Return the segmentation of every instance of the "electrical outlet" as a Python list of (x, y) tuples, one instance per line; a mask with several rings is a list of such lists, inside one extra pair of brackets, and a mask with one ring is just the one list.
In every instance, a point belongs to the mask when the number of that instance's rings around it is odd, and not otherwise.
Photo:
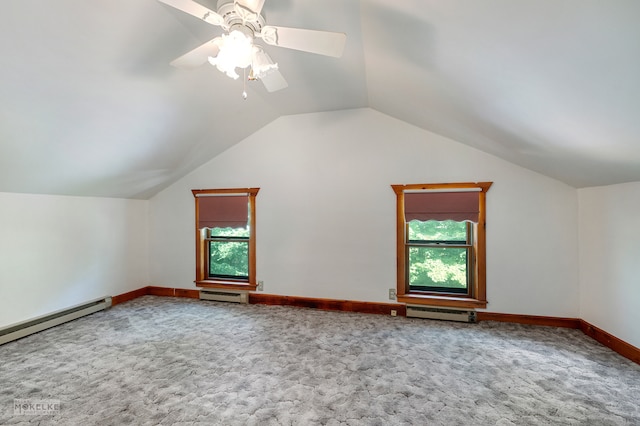
[(264, 282), (262, 281), (258, 281), (257, 290), (260, 291), (264, 291)]
[(396, 289), (389, 289), (389, 299), (392, 300), (396, 300)]
[(391, 316), (395, 316), (393, 317), (397, 316), (397, 310), (391, 310)]

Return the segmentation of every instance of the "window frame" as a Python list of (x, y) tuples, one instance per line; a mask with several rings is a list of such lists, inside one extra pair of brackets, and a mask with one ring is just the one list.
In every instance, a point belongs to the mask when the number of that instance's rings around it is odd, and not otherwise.
[[(396, 195), (396, 224), (397, 242), (396, 247), (397, 269), (397, 281), (396, 292), (398, 302), (413, 304), (418, 304), (459, 308), (486, 308), (488, 303), (486, 295), (486, 194), (493, 182), (464, 182), (462, 183), (448, 183), (391, 185)], [(456, 293), (430, 292), (411, 290), (409, 286), (408, 273), (408, 225), (405, 219), (405, 209), (404, 194), (409, 191), (449, 191), (453, 192), (466, 191), (479, 191), (479, 206), (478, 223), (474, 225), (475, 235), (472, 241), (473, 245), (471, 264), (473, 268), (470, 272), (469, 292), (465, 294)]]
[[(255, 198), (260, 188), (227, 188), (225, 189), (197, 189), (192, 190), (195, 200), (195, 234), (196, 248), (195, 252), (196, 266), (196, 277), (195, 281), (196, 287), (236, 289), (255, 291), (257, 287), (256, 274), (256, 217)], [(249, 232), (248, 250), (249, 254), (248, 265), (248, 278), (215, 278), (209, 277), (209, 248), (207, 247), (209, 239), (209, 232), (205, 229), (198, 229), (199, 217), (199, 198), (209, 196), (223, 196), (225, 195), (247, 195), (249, 202), (249, 216), (248, 220)]]

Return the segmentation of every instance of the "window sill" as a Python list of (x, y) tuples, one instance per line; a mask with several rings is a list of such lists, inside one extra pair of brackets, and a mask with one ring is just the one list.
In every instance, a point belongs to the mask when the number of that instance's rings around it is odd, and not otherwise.
[(432, 295), (410, 294), (403, 295), (398, 295), (397, 298), (398, 302), (409, 304), (426, 305), (459, 308), (486, 308), (488, 302), (486, 301), (465, 297), (441, 296)]
[(257, 287), (257, 284), (246, 283), (242, 282), (231, 281), (213, 280), (204, 280), (202, 281), (195, 281), (196, 287), (205, 288), (231, 289), (236, 290), (256, 291)]

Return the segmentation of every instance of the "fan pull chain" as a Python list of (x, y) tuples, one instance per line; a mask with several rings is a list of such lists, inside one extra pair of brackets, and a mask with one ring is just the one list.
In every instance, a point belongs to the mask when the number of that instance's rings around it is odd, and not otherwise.
[(246, 68), (244, 68), (243, 71), (243, 89), (242, 96), (244, 100), (247, 100), (248, 94), (247, 96), (246, 87), (246, 80), (247, 82), (246, 73)]

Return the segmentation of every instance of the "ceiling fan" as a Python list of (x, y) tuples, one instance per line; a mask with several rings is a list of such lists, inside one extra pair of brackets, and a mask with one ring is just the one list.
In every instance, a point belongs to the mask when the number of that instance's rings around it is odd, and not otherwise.
[[(215, 12), (192, 0), (158, 0), (161, 2), (205, 21), (210, 24), (222, 27), (226, 33), (207, 42), (171, 62), (173, 66), (185, 69), (192, 69), (209, 62), (226, 75), (237, 80), (239, 76), (235, 68), (249, 69), (248, 80), (261, 80), (267, 91), (272, 92), (286, 88), (288, 84), (272, 60), (262, 47), (254, 43), (255, 38), (261, 38), (266, 44), (334, 57), (341, 57), (346, 40), (346, 33), (341, 33), (266, 25), (265, 20), (261, 13), (265, 0), (219, 0)], [(246, 91), (242, 94), (246, 99)]]

